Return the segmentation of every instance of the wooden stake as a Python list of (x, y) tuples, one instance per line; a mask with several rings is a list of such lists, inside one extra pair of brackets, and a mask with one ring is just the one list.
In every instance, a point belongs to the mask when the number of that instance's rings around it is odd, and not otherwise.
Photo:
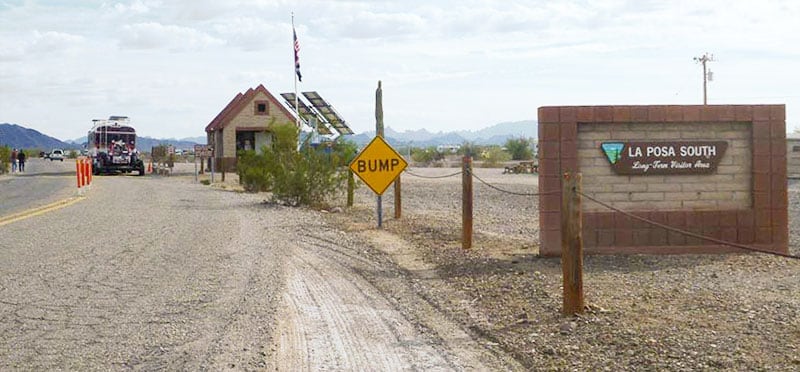
[(402, 176), (398, 175), (394, 182), (394, 219), (400, 219), (402, 211), (401, 194), (401, 177)]
[(563, 306), (562, 313), (567, 316), (584, 313), (583, 277), (583, 252), (581, 230), (582, 226), (581, 201), (579, 193), (581, 189), (581, 174), (571, 175), (565, 172), (563, 180), (561, 213), (562, 251), (561, 259), (563, 278)]
[(462, 249), (470, 249), (472, 245), (473, 219), (473, 199), (472, 176), (472, 158), (469, 156), (464, 156), (462, 163)]
[(354, 174), (352, 170), (348, 169), (347, 184), (347, 207), (352, 207), (354, 202), (354, 191), (355, 185)]

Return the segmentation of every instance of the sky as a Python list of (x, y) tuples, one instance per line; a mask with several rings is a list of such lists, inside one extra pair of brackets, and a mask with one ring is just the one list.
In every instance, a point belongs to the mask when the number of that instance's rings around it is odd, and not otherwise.
[(714, 77), (708, 84), (708, 104), (787, 104), (787, 132), (800, 128), (800, 0), (625, 1), (489, 0), (326, 0), (142, 0), (122, 1), (76, 0), (0, 0), (0, 122), (16, 123), (63, 140), (82, 138), (91, 127), (91, 120), (116, 115), (129, 116), (139, 135), (158, 138), (204, 137), (204, 128), (236, 94), (263, 84), (274, 95), (295, 90), (292, 32), (292, 14), (301, 49), (299, 55), (303, 79), (297, 91), (316, 91), (336, 108), (356, 134), (375, 129), (375, 89), (382, 80), (385, 125), (399, 131), (426, 129), (431, 132), (482, 129), (501, 122), (536, 120), (539, 106), (560, 105), (657, 104), (702, 104), (703, 69), (693, 58), (713, 53), (715, 61), (707, 63)]

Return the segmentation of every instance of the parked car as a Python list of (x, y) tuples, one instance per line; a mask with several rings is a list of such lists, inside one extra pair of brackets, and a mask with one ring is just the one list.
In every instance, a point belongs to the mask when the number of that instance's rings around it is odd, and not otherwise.
[(53, 149), (49, 154), (47, 157), (50, 161), (57, 160), (59, 160), (63, 162), (64, 158), (64, 154), (63, 150), (59, 149)]

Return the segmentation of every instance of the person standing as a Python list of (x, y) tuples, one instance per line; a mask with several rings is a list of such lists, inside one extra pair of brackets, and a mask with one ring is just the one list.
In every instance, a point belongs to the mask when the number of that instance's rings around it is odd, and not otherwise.
[(17, 167), (17, 150), (18, 149), (14, 148), (11, 153), (10, 163), (12, 168), (11, 171), (13, 173), (16, 171)]
[(19, 163), (19, 172), (24, 172), (24, 168), (25, 164), (26, 156), (24, 152), (21, 149), (17, 156), (17, 159)]

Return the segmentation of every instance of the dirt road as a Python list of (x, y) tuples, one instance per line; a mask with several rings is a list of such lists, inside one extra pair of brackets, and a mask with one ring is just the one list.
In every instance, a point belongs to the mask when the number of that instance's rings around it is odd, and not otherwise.
[(472, 337), (418, 295), (414, 274), (393, 264), (390, 256), (372, 245), (375, 241), (327, 224), (319, 213), (261, 203), (264, 196), (228, 192), (191, 183), (188, 178), (122, 177), (98, 177), (84, 199), (68, 207), (0, 227), (0, 369), (42, 370), (47, 369), (88, 370), (152, 369), (187, 370), (313, 370), (502, 369), (520, 369), (515, 361)]

